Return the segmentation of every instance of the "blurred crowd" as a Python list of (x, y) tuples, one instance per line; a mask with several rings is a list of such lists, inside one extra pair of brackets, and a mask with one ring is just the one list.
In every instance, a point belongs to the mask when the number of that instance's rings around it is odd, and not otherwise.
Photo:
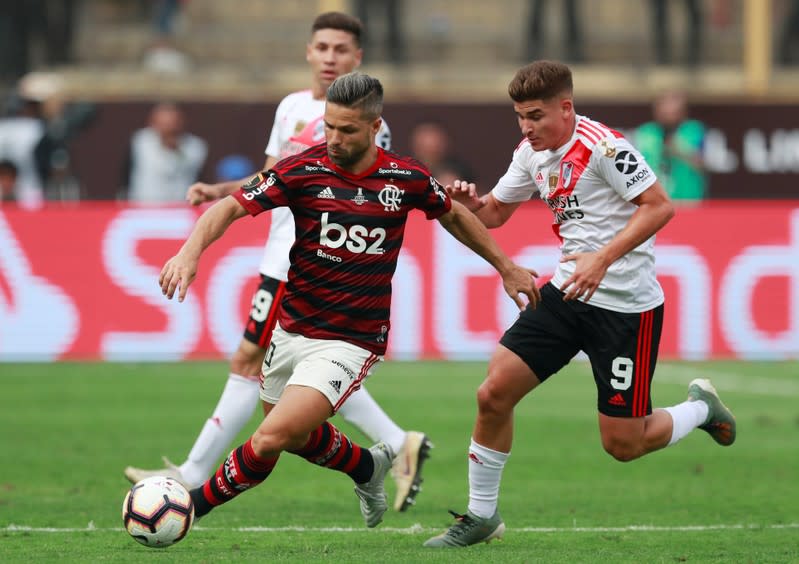
[[(76, 201), (88, 197), (73, 169), (72, 141), (92, 124), (98, 113), (94, 104), (87, 102), (66, 102), (61, 94), (59, 77), (55, 74), (33, 73), (25, 76), (7, 105), (5, 117), (0, 118), (0, 202), (15, 201), (26, 207), (35, 207), (46, 201)], [(241, 154), (225, 154), (213, 163), (209, 162), (209, 141), (189, 130), (184, 110), (175, 102), (156, 102), (150, 109), (144, 124), (130, 132), (120, 167), (116, 199), (138, 204), (163, 204), (183, 202), (187, 188), (198, 180), (218, 182), (242, 178), (256, 169), (251, 159)], [(636, 128), (631, 137), (654, 169), (673, 199), (683, 201), (700, 201), (708, 195), (706, 169), (703, 157), (706, 127), (701, 122), (689, 116), (688, 98), (683, 91), (670, 90), (657, 97), (652, 108), (652, 119)], [(456, 179), (475, 181), (475, 173), (469, 157), (457, 145), (446, 122), (436, 119), (423, 119), (409, 130), (408, 145), (410, 154), (425, 164), (443, 185), (452, 184)]]
[(64, 98), (60, 76), (53, 73), (29, 73), (20, 80), (17, 88), (6, 101), (3, 116), (0, 120), (0, 188), (2, 192), (2, 202), (14, 200), (25, 206), (36, 206), (44, 200), (73, 201), (81, 198), (81, 185), (73, 173), (70, 146), (75, 136), (90, 123), (96, 113), (94, 104), (87, 102), (69, 102)]
[[(75, 63), (74, 40), (79, 31), (81, 10), (91, 3), (74, 0), (27, 0), (18, 2), (0, 2), (0, 94), (4, 95), (0, 117), (0, 202), (15, 201), (30, 207), (46, 201), (74, 201), (91, 197), (75, 171), (73, 143), (103, 117), (93, 101), (71, 99), (57, 70)], [(210, 163), (210, 140), (192, 132), (183, 110), (176, 102), (158, 102), (154, 92), (152, 108), (145, 122), (125, 134), (129, 141), (114, 190), (108, 190), (120, 200), (142, 203), (182, 202), (186, 187), (198, 180), (218, 181), (251, 161), (248, 157), (221, 149), (222, 156)], [(707, 170), (704, 160), (706, 126), (690, 116), (687, 93), (671, 89), (655, 99), (650, 120), (634, 130), (636, 142), (676, 200), (695, 201), (708, 197)], [(705, 58), (708, 30), (726, 28), (740, 13), (726, 0), (647, 0), (649, 49), (654, 64), (696, 66)], [(514, 57), (521, 60), (552, 58), (580, 64), (592, 64), (586, 4), (578, 0), (529, 0), (518, 28), (523, 38), (523, 50)], [(401, 0), (352, 0), (349, 8), (367, 24), (364, 46), (370, 60), (398, 65), (408, 64), (414, 57), (407, 26), (412, 3)], [(144, 68), (160, 72), (184, 72), (192, 68), (179, 37), (186, 24), (189, 0), (136, 0), (140, 17), (150, 23), (151, 37), (140, 57)], [(410, 153), (427, 164), (442, 183), (474, 177), (473, 157), (458, 147), (445, 122), (427, 119), (414, 125), (407, 140)], [(779, 6), (783, 16), (775, 22), (774, 59), (778, 64), (791, 65), (799, 62), (799, 0), (784, 0)], [(444, 34), (448, 27), (431, 16), (431, 24)]]

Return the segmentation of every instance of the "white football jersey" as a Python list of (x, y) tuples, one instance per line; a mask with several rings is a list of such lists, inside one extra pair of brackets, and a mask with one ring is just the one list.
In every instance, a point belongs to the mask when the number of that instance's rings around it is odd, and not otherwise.
[[(627, 223), (638, 207), (630, 201), (655, 183), (657, 177), (639, 152), (619, 133), (602, 124), (578, 115), (575, 130), (569, 142), (556, 150), (534, 151), (526, 139), (517, 146), (507, 172), (500, 178), (492, 193), (499, 202), (510, 203), (525, 201), (537, 193), (554, 213), (553, 231), (560, 238), (562, 255), (596, 251), (607, 244)], [(655, 275), (654, 236), (611, 265), (589, 303), (613, 311), (635, 313), (649, 310), (663, 303), (665, 297)], [(574, 273), (576, 262), (559, 262), (551, 282), (558, 287)]]
[[(278, 106), (269, 140), (265, 150), (266, 155), (275, 157), (279, 160), (299, 153), (325, 140), (323, 119), (325, 106), (325, 99), (315, 100), (310, 90), (304, 90), (290, 94), (283, 99)], [(271, 224), (260, 268), (262, 274), (283, 281), (287, 280), (287, 274), (290, 265), (289, 252), (295, 238), (295, 231), (293, 218), (290, 208), (280, 207), (271, 210)], [(376, 143), (384, 149), (390, 149), (391, 144), (390, 130), (384, 120), (376, 138)]]

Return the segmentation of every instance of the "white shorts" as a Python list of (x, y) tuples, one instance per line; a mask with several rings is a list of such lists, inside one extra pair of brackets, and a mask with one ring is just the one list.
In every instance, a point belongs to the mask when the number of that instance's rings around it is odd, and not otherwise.
[(287, 332), (278, 325), (275, 329), (263, 363), (260, 396), (263, 401), (272, 404), (277, 404), (286, 385), (295, 385), (311, 387), (321, 392), (331, 402), (334, 414), (348, 397), (360, 387), (363, 380), (371, 374), (374, 367), (383, 357), (350, 343), (339, 340), (327, 340), (307, 338), (299, 334)]

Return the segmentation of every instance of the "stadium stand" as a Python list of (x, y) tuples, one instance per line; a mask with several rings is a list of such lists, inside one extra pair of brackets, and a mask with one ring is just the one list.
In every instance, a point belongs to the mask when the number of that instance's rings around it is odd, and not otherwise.
[[(181, 99), (257, 100), (275, 99), (306, 82), (305, 67), (297, 58), (307, 38), (308, 14), (327, 8), (348, 8), (348, 2), (305, 0), (285, 2), (254, 0), (186, 0), (173, 37), (175, 47), (188, 59), (184, 72), (162, 73), (147, 71), (141, 61), (154, 39), (149, 2), (116, 2), (112, 0), (87, 0), (81, 4), (75, 40), (75, 64), (62, 70), (74, 95), (108, 99), (150, 98), (153, 92)], [(393, 99), (462, 99), (474, 101), (503, 98), (508, 77), (524, 59), (524, 23), (529, 6), (527, 0), (502, 0), (492, 3), (476, 0), (405, 0), (403, 27), (407, 37), (407, 64), (399, 68), (384, 62), (378, 53), (364, 70), (381, 77)], [(676, 65), (655, 66), (648, 4), (617, 0), (600, 2), (579, 2), (586, 58), (576, 74), (581, 80), (580, 90), (588, 98), (648, 98), (665, 84), (687, 88), (696, 95), (728, 96), (745, 92), (741, 62), (744, 57), (744, 11), (748, 0), (732, 0), (726, 18), (706, 17), (704, 40), (706, 48), (700, 73)], [(799, 82), (796, 71), (786, 68), (775, 74), (767, 92), (770, 97), (790, 96)], [(562, 54), (562, 40), (550, 32), (548, 57), (559, 58)], [(550, 9), (546, 15), (545, 26), (557, 32), (561, 9)], [(682, 18), (674, 18), (674, 42), (679, 42), (687, 33)], [(380, 33), (384, 26), (379, 21), (372, 24), (374, 33)], [(779, 21), (780, 3), (775, 3), (775, 26)]]

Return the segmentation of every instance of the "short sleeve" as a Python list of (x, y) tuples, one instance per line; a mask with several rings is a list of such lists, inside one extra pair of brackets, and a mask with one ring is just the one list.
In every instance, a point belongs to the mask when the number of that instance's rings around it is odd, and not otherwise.
[(233, 193), (233, 197), (253, 216), (257, 215), (264, 211), (289, 204), (289, 189), (275, 171), (269, 171), (269, 173), (262, 172), (255, 175), (237, 191)]
[(532, 150), (527, 143), (523, 142), (515, 151), (512, 159), (507, 170), (494, 187), (492, 193), (497, 200), (504, 203), (514, 203), (528, 200), (539, 191), (532, 178)]
[(604, 139), (595, 146), (592, 158), (599, 176), (604, 180), (623, 198), (629, 202), (655, 183), (657, 178), (641, 153), (636, 149), (624, 138)]
[(422, 202), (419, 208), (424, 211), (427, 219), (431, 220), (439, 218), (450, 210), (452, 205), (452, 201), (440, 183), (433, 177), (429, 175), (429, 180), (426, 188), (423, 194)]
[(280, 154), (280, 122), (285, 115), (288, 98), (284, 98), (279, 104), (276, 110), (274, 119), (269, 138), (265, 151), (265, 155), (278, 158)]

